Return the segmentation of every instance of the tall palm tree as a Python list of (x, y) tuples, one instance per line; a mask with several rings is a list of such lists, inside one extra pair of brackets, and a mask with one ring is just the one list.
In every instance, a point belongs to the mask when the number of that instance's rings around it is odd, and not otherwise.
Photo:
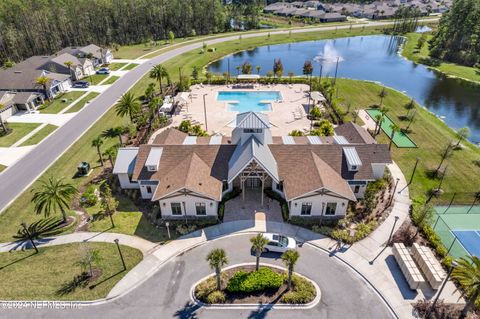
[(96, 138), (91, 142), (92, 147), (96, 147), (99, 158), (102, 167), (103, 165), (104, 167), (104, 162), (102, 153), (100, 148), (103, 144), (103, 140), (100, 136)]
[(378, 95), (380, 98), (380, 107), (382, 107), (384, 98), (388, 95), (388, 93), (385, 88), (382, 88), (382, 89)]
[(64, 62), (64, 65), (69, 69), (70, 75), (71, 77), (72, 75), (72, 67), (74, 63), (71, 61), (68, 61)]
[(113, 170), (114, 164), (114, 159), (117, 153), (117, 151), (115, 147), (111, 147), (106, 150), (105, 149), (104, 155), (108, 157), (110, 163)]
[(261, 66), (258, 66), (257, 64), (256, 68), (257, 74), (260, 74)]
[(220, 248), (216, 248), (218, 249), (214, 249), (207, 255), (206, 259), (208, 262), (210, 267), (215, 270), (216, 278), (216, 282), (217, 290), (221, 290), (221, 268), (227, 264), (228, 264), (228, 259), (225, 250)]
[(260, 256), (266, 245), (268, 244), (269, 240), (260, 233), (254, 237), (250, 238), (250, 242), (252, 243), (252, 248), (255, 252), (256, 256), (256, 269), (258, 272), (259, 268)]
[(133, 118), (140, 110), (140, 105), (138, 101), (138, 98), (133, 95), (132, 93), (128, 92), (124, 94), (123, 94), (116, 106), (116, 114), (123, 117), (128, 115), (130, 119), (131, 122), (133, 122)]
[(167, 77), (168, 75), (166, 68), (162, 65), (160, 64), (156, 64), (152, 69), (149, 74), (150, 78), (154, 79), (159, 82), (160, 88), (160, 93), (163, 94), (163, 92), (162, 81), (163, 77)]
[(391, 150), (391, 147), (393, 143), (393, 138), (394, 140), (395, 135), (399, 130), (400, 132), (400, 127), (395, 124), (392, 123), (390, 126), (391, 131), (392, 131), (391, 133), (389, 146), (389, 150)]
[(126, 130), (125, 128), (121, 126), (116, 126), (118, 127), (113, 127), (110, 131), (113, 136), (117, 136), (119, 139), (119, 145), (121, 146), (123, 145), (122, 136), (125, 132)]
[(376, 120), (375, 126), (374, 133), (375, 137), (377, 135), (377, 131), (383, 118), (382, 115), (383, 114), (379, 114), (375, 115), (375, 122)]
[(298, 260), (300, 256), (297, 250), (295, 250), (289, 249), (281, 255), (281, 258), (288, 270), (288, 279), (287, 284), (288, 282), (288, 290), (290, 290), (292, 285), (292, 277), (294, 269), (294, 267)]
[(47, 88), (49, 84), (51, 81), (51, 79), (45, 76), (41, 76), (37, 78), (36, 77), (35, 84), (41, 86), (44, 91), (46, 96), (48, 100), (51, 100), (51, 97), (49, 93)]
[(463, 257), (458, 260), (458, 266), (453, 270), (452, 277), (458, 281), (465, 290), (465, 293), (468, 298), (467, 302), (463, 309), (461, 314), (460, 319), (466, 318), (468, 313), (475, 305), (480, 299), (480, 261), (479, 257), (475, 256), (468, 256), (467, 258)]
[[(7, 133), (7, 128), (4, 121), (3, 120), (2, 116), (1, 115), (0, 113), (0, 125), (2, 129), (5, 132), (3, 133)], [(1, 111), (4, 107), (4, 105), (0, 103), (0, 109)]]
[(71, 184), (65, 183), (63, 178), (58, 179), (51, 176), (47, 181), (40, 181), (40, 189), (33, 189), (34, 194), (32, 200), (35, 205), (35, 212), (39, 214), (43, 213), (47, 217), (53, 212), (55, 213), (58, 209), (60, 210), (63, 218), (63, 222), (66, 222), (67, 218), (66, 214), (66, 210), (70, 208), (70, 203), (78, 192), (78, 190)]

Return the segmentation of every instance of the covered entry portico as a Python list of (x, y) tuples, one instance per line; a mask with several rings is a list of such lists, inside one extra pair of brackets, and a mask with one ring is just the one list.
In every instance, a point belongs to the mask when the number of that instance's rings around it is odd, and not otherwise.
[(259, 202), (262, 208), (264, 205), (264, 189), (272, 186), (272, 177), (263, 169), (261, 165), (254, 160), (252, 160), (239, 175), (236, 179), (237, 182), (234, 181), (234, 184), (242, 190), (242, 198), (245, 202), (245, 196), (246, 190), (258, 190), (260, 194)]

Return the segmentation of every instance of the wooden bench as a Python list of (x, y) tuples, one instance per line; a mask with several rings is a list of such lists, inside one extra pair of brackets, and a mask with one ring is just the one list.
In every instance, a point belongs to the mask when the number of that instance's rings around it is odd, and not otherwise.
[(445, 272), (441, 265), (434, 255), (432, 251), (428, 247), (419, 245), (415, 243), (412, 248), (413, 257), (416, 262), (425, 276), (428, 282), (433, 289), (438, 289), (441, 285), (446, 276)]
[(426, 283), (419, 269), (415, 263), (409, 251), (403, 243), (393, 243), (393, 254), (397, 262), (409, 285), (410, 289), (415, 290), (419, 288)]

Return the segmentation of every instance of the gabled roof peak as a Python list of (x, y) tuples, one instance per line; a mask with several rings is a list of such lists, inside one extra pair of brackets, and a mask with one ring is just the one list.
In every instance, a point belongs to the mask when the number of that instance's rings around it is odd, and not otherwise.
[(257, 129), (270, 128), (271, 126), (269, 122), (268, 117), (266, 114), (255, 112), (249, 111), (251, 112), (246, 112), (238, 114), (236, 118), (236, 127), (239, 128), (248, 128)]

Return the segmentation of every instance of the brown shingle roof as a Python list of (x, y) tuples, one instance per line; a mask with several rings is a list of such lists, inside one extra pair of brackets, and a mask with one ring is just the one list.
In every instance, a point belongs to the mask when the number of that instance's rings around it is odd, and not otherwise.
[(374, 138), (364, 129), (356, 124), (352, 122), (348, 122), (335, 128), (335, 134), (343, 136), (351, 143), (355, 143), (362, 144), (364, 143), (369, 144), (375, 144), (376, 142)]
[(168, 128), (155, 137), (153, 144), (164, 145), (181, 145), (186, 137), (189, 135), (185, 133), (173, 128)]

